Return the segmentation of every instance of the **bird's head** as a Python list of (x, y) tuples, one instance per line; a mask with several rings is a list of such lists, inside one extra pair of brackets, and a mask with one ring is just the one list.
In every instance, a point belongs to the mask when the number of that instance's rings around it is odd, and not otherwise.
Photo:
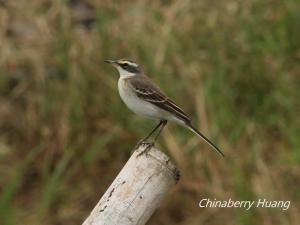
[(124, 76), (132, 76), (137, 75), (141, 73), (141, 71), (138, 65), (134, 62), (130, 60), (121, 59), (119, 60), (105, 60), (104, 62), (108, 63), (112, 65), (117, 68), (118, 71), (121, 77)]

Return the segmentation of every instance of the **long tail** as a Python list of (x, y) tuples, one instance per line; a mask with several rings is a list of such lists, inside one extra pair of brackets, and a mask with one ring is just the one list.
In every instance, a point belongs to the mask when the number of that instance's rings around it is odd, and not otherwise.
[(187, 127), (193, 132), (200, 137), (207, 143), (216, 151), (224, 157), (225, 156), (220, 149), (207, 138), (200, 132), (190, 124), (186, 124)]

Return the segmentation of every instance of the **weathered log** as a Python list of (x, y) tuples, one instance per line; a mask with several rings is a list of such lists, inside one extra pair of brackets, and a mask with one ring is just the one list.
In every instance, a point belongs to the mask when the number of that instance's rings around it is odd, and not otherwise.
[(153, 213), (169, 190), (176, 184), (179, 179), (179, 172), (167, 156), (163, 153), (153, 148), (147, 153), (139, 155), (145, 146), (143, 146), (134, 152), (126, 164), (94, 208), (88, 218), (84, 221), (83, 225), (144, 225)]

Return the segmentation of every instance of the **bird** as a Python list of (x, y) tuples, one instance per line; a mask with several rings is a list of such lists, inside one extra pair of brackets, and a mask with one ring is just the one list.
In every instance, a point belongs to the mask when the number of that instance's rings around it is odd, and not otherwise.
[[(150, 133), (138, 142), (136, 146), (137, 147), (141, 145), (148, 145), (142, 153), (146, 152), (152, 147), (169, 120), (187, 128), (201, 138), (217, 152), (224, 157), (223, 152), (212, 142), (192, 125), (191, 118), (169, 97), (147, 76), (144, 73), (138, 64), (131, 60), (125, 59), (120, 59), (118, 60), (105, 60), (105, 62), (113, 66), (117, 69), (119, 74), (118, 89), (120, 97), (130, 110), (139, 115), (158, 120), (159, 122)], [(152, 142), (147, 142), (150, 137), (154, 134), (157, 129), (158, 131)]]

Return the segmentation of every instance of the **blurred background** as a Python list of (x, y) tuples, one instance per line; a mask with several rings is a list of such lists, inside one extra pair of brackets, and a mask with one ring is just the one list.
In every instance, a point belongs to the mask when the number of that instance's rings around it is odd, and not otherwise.
[[(181, 172), (181, 179), (152, 217), (148, 224), (176, 225), (263, 224), (300, 224), (300, 116), (300, 2), (296, 0), (234, 0), (170, 1), (46, 0), (0, 0), (0, 212), (1, 224), (7, 225), (18, 224), (81, 224), (126, 162), (135, 143), (148, 133), (156, 123), (137, 116), (130, 112), (121, 101), (117, 91), (118, 72), (102, 62), (106, 59), (128, 58), (138, 62), (146, 73), (192, 117), (195, 125), (222, 149), (227, 157), (221, 158), (206, 144), (188, 130), (173, 124), (168, 125), (156, 146), (171, 156)], [(245, 200), (269, 199), (291, 201), (289, 210), (261, 208), (248, 211), (243, 209), (199, 208), (198, 203), (203, 198)]]

